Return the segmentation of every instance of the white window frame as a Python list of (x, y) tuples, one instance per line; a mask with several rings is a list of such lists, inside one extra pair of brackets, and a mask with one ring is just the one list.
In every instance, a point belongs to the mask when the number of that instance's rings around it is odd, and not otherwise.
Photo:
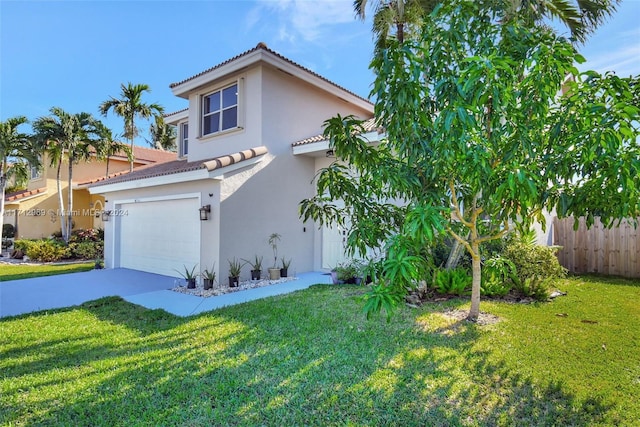
[(189, 132), (188, 122), (184, 122), (179, 124), (179, 156), (184, 157), (188, 156), (188, 152)]
[[(218, 88), (201, 96), (200, 103), (200, 134), (202, 138), (208, 137), (231, 131), (236, 129), (241, 128), (241, 105), (241, 82), (237, 80)], [(217, 93), (220, 93), (220, 109), (214, 111), (209, 113), (205, 113), (205, 99)], [(220, 113), (218, 130), (214, 132), (205, 133), (205, 117), (218, 113)], [(234, 86), (236, 87), (236, 103), (232, 105), (223, 108), (223, 91)], [(234, 108), (236, 109), (236, 115), (235, 126), (224, 129), (222, 127), (224, 120), (224, 112)]]

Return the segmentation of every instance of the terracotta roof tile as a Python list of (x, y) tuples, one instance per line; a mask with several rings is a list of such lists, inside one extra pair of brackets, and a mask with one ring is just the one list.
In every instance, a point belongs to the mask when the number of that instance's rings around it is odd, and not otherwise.
[[(322, 133), (293, 143), (292, 146), (294, 147), (323, 141), (327, 140)], [(376, 130), (380, 131), (376, 124), (375, 118), (371, 118), (363, 122), (364, 133), (367, 133)]]
[(208, 159), (190, 162), (185, 159), (178, 159), (173, 161), (140, 167), (131, 172), (124, 174), (105, 180), (90, 184), (89, 187), (95, 187), (123, 182), (132, 181), (167, 175), (176, 174), (203, 169), (210, 171), (254, 158), (267, 153), (266, 147), (262, 146), (240, 152)]
[(24, 190), (11, 193), (5, 195), (5, 202), (12, 202), (27, 198), (36, 195), (46, 192), (46, 187), (36, 189), (32, 190)]
[(263, 50), (272, 54), (298, 68), (323, 80), (339, 89), (367, 102), (371, 104), (371, 101), (358, 95), (351, 91), (335, 83), (315, 72), (285, 57), (271, 49), (269, 49), (265, 43), (259, 42), (255, 47), (244, 52), (218, 64), (193, 76), (178, 82), (171, 83), (169, 88), (173, 88), (187, 82), (195, 79), (201, 76), (224, 66), (225, 65), (259, 50)]

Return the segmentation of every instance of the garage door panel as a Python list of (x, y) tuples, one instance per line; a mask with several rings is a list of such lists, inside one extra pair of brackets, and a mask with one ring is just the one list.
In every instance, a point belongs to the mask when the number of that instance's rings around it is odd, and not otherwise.
[(167, 200), (125, 204), (121, 205), (122, 211), (128, 213), (119, 218), (120, 222), (120, 267), (133, 269), (171, 276), (178, 276), (176, 271), (183, 271), (185, 265), (190, 269), (199, 262), (200, 235), (200, 226), (198, 214), (199, 201), (195, 198)]

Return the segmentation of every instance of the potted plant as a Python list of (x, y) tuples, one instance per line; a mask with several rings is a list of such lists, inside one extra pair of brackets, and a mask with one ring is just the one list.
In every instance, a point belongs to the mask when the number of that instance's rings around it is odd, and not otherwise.
[(338, 284), (338, 266), (332, 268), (330, 273), (331, 275), (332, 283), (334, 284)]
[(229, 264), (229, 287), (237, 287), (239, 284), (239, 279), (242, 267), (243, 264), (234, 257), (233, 260), (228, 260)]
[(196, 281), (197, 273), (195, 273), (195, 272), (197, 265), (193, 265), (195, 266), (190, 270), (185, 266), (183, 266), (184, 270), (184, 273), (177, 270), (174, 271), (176, 271), (184, 278), (187, 283), (187, 288), (190, 289), (195, 289), (196, 285)]
[(261, 276), (263, 258), (262, 256), (258, 257), (258, 255), (255, 255), (253, 261), (243, 259), (245, 262), (251, 265), (251, 280), (260, 280)]
[(277, 253), (277, 245), (280, 240), (281, 235), (277, 233), (272, 233), (269, 238), (268, 242), (272, 249), (274, 256), (274, 262), (272, 267), (268, 269), (270, 278), (270, 280), (276, 280), (280, 279), (280, 268), (277, 267), (277, 262), (278, 258)]
[(292, 260), (290, 259), (286, 260), (283, 256), (283, 258), (281, 258), (281, 264), (282, 266), (280, 270), (280, 276), (283, 277), (288, 277), (288, 269), (290, 265)]
[(353, 284), (355, 283), (355, 279), (357, 275), (357, 270), (353, 262), (346, 262), (341, 264), (336, 268), (337, 274), (338, 283), (342, 283)]
[(214, 263), (211, 270), (207, 269), (206, 269), (200, 274), (203, 278), (203, 282), (204, 290), (207, 290), (212, 289), (216, 278), (215, 267), (215, 263)]

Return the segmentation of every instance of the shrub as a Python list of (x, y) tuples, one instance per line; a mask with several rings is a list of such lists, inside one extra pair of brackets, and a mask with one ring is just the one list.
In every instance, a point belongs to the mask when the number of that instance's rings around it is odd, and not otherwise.
[(100, 229), (95, 229), (91, 228), (89, 229), (84, 229), (74, 230), (69, 240), (70, 243), (83, 242), (96, 242), (104, 240), (104, 230)]
[(435, 273), (434, 279), (434, 283), (437, 293), (444, 294), (461, 296), (469, 294), (472, 282), (472, 278), (464, 268), (457, 268), (456, 269), (446, 270), (440, 270)]
[(537, 245), (524, 242), (517, 240), (513, 240), (508, 243), (503, 256), (508, 259), (515, 265), (520, 283), (529, 278), (539, 278), (543, 280), (550, 278), (561, 278), (566, 276), (566, 270), (560, 265), (556, 255), (557, 248)]
[(28, 257), (32, 259), (44, 262), (54, 262), (69, 256), (70, 252), (68, 247), (62, 245), (54, 240), (38, 240), (31, 243), (25, 252)]
[(36, 242), (33, 240), (21, 239), (19, 240), (15, 240), (14, 243), (14, 249), (23, 253), (26, 254), (27, 250)]
[(550, 284), (553, 278), (547, 278), (543, 279), (539, 277), (528, 277), (523, 281), (519, 287), (519, 291), (523, 294), (528, 297), (532, 297), (538, 301), (545, 301), (549, 298), (550, 292)]
[(2, 233), (2, 238), (14, 238), (15, 236), (15, 228), (12, 224), (6, 223), (8, 224), (3, 224)]
[(104, 245), (102, 241), (81, 241), (83, 242), (70, 243), (69, 247), (72, 257), (76, 258), (85, 259), (95, 259), (102, 258), (104, 250)]
[(481, 294), (487, 296), (505, 296), (518, 281), (516, 267), (512, 261), (500, 256), (495, 256), (485, 261), (482, 270)]

